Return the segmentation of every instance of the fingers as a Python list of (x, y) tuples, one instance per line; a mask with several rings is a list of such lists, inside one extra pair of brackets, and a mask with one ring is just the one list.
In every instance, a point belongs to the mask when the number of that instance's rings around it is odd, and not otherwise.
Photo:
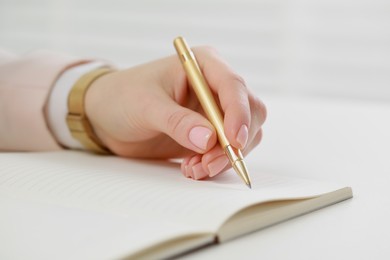
[[(192, 178), (197, 180), (204, 179), (208, 177), (213, 177), (219, 174), (227, 169), (231, 167), (229, 160), (220, 146), (216, 145), (215, 147), (203, 155), (198, 155), (190, 156), (184, 159), (181, 165), (181, 169), (184, 176), (188, 178)], [(247, 147), (242, 151), (245, 156), (247, 154), (259, 144), (262, 138), (262, 129), (260, 128), (256, 134), (252, 136), (248, 143)]]
[(152, 126), (152, 128), (157, 129), (169, 136), (182, 146), (197, 153), (202, 154), (215, 146), (217, 139), (216, 133), (210, 122), (204, 117), (198, 113), (189, 109), (179, 105), (172, 100), (168, 98), (161, 97), (159, 100), (155, 100), (156, 104), (152, 106), (156, 108), (153, 112), (146, 114), (147, 120)]
[[(198, 155), (186, 158), (182, 163), (182, 172), (187, 177), (195, 179), (203, 179), (209, 177), (213, 177), (217, 175), (230, 167), (230, 163), (224, 152), (220, 146), (217, 145), (201, 156)], [(248, 99), (250, 104), (251, 126), (248, 132), (248, 139), (247, 144), (242, 151), (245, 156), (247, 154), (259, 144), (262, 138), (262, 125), (266, 117), (266, 110), (263, 103), (253, 95), (250, 92)], [(200, 170), (199, 171), (200, 165), (202, 165), (202, 174), (199, 174)], [(196, 159), (192, 158), (196, 157)]]
[(205, 174), (202, 168), (200, 170), (198, 166), (201, 161), (201, 155), (197, 155), (191, 157), (187, 157), (184, 161), (186, 162), (184, 163), (182, 163), (182, 171), (185, 176), (185, 177), (197, 179), (201, 179), (207, 176), (206, 172)]
[(248, 140), (251, 121), (250, 104), (249, 105), (248, 92), (244, 80), (231, 69), (225, 62), (220, 59), (214, 51), (207, 48), (200, 48), (194, 50), (200, 66), (211, 88), (217, 95), (222, 109), (224, 113), (224, 125), (225, 133), (228, 139), (233, 146), (243, 150)]
[[(181, 164), (181, 168), (182, 172), (185, 177), (190, 178), (197, 180), (204, 179), (209, 177), (213, 177), (221, 173), (231, 167), (229, 160), (220, 146), (216, 146), (205, 154), (200, 156), (199, 154), (185, 158)], [(260, 129), (248, 144), (248, 146), (242, 151), (245, 156), (260, 143), (262, 136), (262, 130)]]
[(219, 145), (216, 145), (209, 151), (206, 154), (202, 155), (197, 154), (197, 155), (190, 156), (184, 159), (181, 165), (182, 172), (185, 177), (194, 179), (198, 180), (214, 176), (222, 171), (229, 163), (228, 159)]

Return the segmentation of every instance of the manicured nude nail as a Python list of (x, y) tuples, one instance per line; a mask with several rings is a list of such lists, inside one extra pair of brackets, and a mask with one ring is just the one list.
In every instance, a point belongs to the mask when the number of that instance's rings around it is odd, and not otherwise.
[(185, 165), (184, 168), (184, 176), (188, 178), (190, 177), (189, 175), (189, 171), (188, 167), (189, 169), (188, 165)]
[(189, 138), (192, 144), (201, 149), (201, 150), (205, 150), (207, 147), (208, 142), (212, 134), (212, 132), (209, 128), (198, 126), (193, 128), (192, 128), (189, 134)]
[(223, 156), (220, 156), (215, 159), (208, 164), (208, 168), (210, 173), (209, 176), (212, 177), (216, 175), (222, 171), (227, 165), (229, 163), (228, 159), (225, 155), (221, 155)]
[(194, 178), (192, 169), (194, 169), (189, 165), (187, 166), (186, 167), (186, 177), (188, 178), (192, 178), (193, 179)]
[(192, 167), (192, 171), (193, 173), (194, 179), (198, 180), (203, 178), (207, 176), (209, 175), (203, 170), (203, 168), (202, 163), (198, 163), (196, 164)]
[(243, 149), (246, 145), (248, 138), (248, 129), (246, 125), (242, 125), (237, 135), (236, 139), (237, 141), (240, 145), (240, 149)]
[(186, 176), (189, 178), (195, 179), (193, 171), (193, 166), (199, 163), (201, 158), (199, 157), (201, 156), (193, 156), (188, 162), (185, 168), (186, 168)]

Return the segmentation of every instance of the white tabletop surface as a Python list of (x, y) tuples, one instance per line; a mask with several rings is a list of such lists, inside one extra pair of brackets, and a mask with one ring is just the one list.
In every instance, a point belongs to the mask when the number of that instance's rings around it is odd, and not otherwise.
[(268, 108), (268, 118), (264, 128), (264, 137), (261, 145), (247, 157), (248, 166), (252, 175), (262, 171), (334, 182), (343, 183), (353, 188), (354, 198), (251, 234), (221, 245), (213, 246), (186, 255), (182, 259), (337, 259), (390, 259), (390, 104), (318, 98), (288, 97), (277, 97), (267, 96), (263, 98)]

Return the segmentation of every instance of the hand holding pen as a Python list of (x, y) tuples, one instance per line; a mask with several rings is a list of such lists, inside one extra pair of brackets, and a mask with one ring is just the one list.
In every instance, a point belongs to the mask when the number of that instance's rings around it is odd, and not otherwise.
[[(120, 156), (135, 158), (156, 158), (160, 159), (183, 158), (181, 168), (184, 175), (197, 180), (215, 176), (230, 167), (229, 160), (218, 141), (218, 136), (214, 126), (207, 118), (193, 90), (189, 85), (185, 71), (177, 55), (172, 56), (154, 61), (128, 69), (118, 71), (102, 76), (92, 83), (86, 94), (85, 104), (86, 112), (95, 132), (105, 146), (112, 152)], [(244, 155), (250, 152), (254, 147), (260, 143), (262, 136), (262, 125), (266, 117), (266, 110), (263, 104), (246, 86), (243, 79), (239, 76), (221, 59), (216, 51), (209, 47), (192, 48), (200, 68), (221, 110), (223, 117), (223, 130), (229, 144), (236, 149), (241, 149)]]

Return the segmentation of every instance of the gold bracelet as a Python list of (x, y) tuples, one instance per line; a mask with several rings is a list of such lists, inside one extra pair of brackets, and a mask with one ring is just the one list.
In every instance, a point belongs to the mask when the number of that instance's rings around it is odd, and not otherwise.
[(102, 154), (109, 154), (110, 152), (102, 143), (96, 135), (91, 124), (90, 123), (85, 112), (84, 104), (85, 98), (86, 93), (89, 87), (95, 80), (104, 75), (113, 71), (113, 69), (107, 68), (99, 68), (82, 76), (75, 84), (72, 88), (69, 94), (68, 99), (68, 113), (66, 119), (67, 125), (73, 137), (79, 141), (85, 148), (94, 152)]

